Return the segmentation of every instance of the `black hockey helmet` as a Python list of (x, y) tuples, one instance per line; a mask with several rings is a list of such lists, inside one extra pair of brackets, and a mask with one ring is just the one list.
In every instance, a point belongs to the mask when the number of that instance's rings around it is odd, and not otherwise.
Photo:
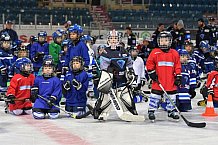
[(167, 31), (162, 31), (164, 32), (160, 32), (157, 38), (157, 42), (160, 49), (165, 50), (169, 50), (172, 44), (172, 37), (171, 33)]
[[(75, 73), (82, 71), (84, 68), (84, 61), (82, 57), (80, 56), (77, 56), (73, 57), (70, 63), (71, 70)], [(73, 66), (73, 62), (79, 62), (81, 64), (80, 68), (74, 68)]]

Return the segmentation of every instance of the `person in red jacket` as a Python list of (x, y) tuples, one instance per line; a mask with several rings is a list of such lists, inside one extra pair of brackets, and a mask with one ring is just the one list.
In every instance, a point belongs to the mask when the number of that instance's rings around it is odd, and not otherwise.
[(215, 108), (218, 108), (218, 58), (215, 58), (215, 70), (210, 72), (208, 75), (206, 86), (208, 89), (208, 94), (211, 94), (213, 99), (213, 104)]
[[(158, 35), (157, 41), (159, 48), (156, 48), (152, 51), (147, 60), (146, 65), (148, 72), (149, 75), (152, 80), (152, 86), (150, 99), (148, 112), (148, 116), (150, 120), (154, 121), (155, 119), (155, 113), (154, 115), (155, 110), (159, 107), (160, 101), (162, 98), (164, 93), (161, 88), (160, 88), (158, 83), (162, 84), (162, 85), (166, 92), (167, 92), (174, 103), (176, 102), (176, 98), (177, 88), (181, 83), (181, 66), (180, 59), (179, 55), (177, 51), (173, 49), (169, 49), (171, 48), (172, 40), (172, 36), (170, 32), (164, 31)], [(168, 117), (175, 119), (179, 119), (179, 116), (175, 108), (170, 102), (167, 98), (166, 100), (167, 104)]]
[(27, 114), (31, 114), (32, 113), (31, 108), (32, 110), (32, 104), (30, 100), (30, 94), (31, 94), (30, 90), (33, 85), (34, 81), (35, 78), (33, 74), (31, 74), (33, 70), (33, 66), (30, 59), (29, 59), (25, 57), (23, 58), (18, 58), (15, 63), (15, 68), (20, 71), (18, 73), (14, 75), (10, 82), (10, 85), (7, 91), (7, 101), (9, 104), (9, 112), (15, 115)]

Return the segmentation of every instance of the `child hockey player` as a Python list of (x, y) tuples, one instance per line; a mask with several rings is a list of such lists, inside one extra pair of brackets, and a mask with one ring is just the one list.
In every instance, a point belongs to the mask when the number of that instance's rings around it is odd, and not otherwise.
[(11, 39), (8, 33), (4, 33), (1, 35), (0, 42), (0, 93), (3, 94), (7, 91), (7, 83), (10, 78), (12, 78), (13, 74), (13, 70), (12, 66), (13, 62), (13, 57), (11, 49)]
[(8, 88), (7, 93), (7, 97), (6, 104), (8, 101), (9, 105), (9, 109), (12, 114), (16, 115), (27, 114), (31, 114), (32, 112), (32, 104), (30, 100), (30, 89), (33, 85), (34, 81), (35, 78), (33, 74), (31, 74), (33, 70), (32, 62), (28, 58), (24, 57), (25, 58), (18, 58), (15, 63), (15, 66), (18, 71), (19, 69), (19, 73), (15, 74), (11, 80), (10, 82), (10, 86)]
[(69, 67), (64, 67), (65, 63), (66, 55), (68, 49), (68, 45), (69, 41), (67, 40), (63, 40), (61, 46), (62, 50), (59, 55), (59, 60), (57, 68), (57, 76), (63, 80), (64, 78), (64, 76), (69, 69), (67, 68)]
[(55, 119), (59, 117), (60, 110), (52, 105), (52, 104), (59, 105), (60, 100), (62, 96), (62, 86), (60, 81), (59, 78), (58, 78), (54, 76), (55, 70), (54, 65), (51, 60), (46, 60), (43, 62), (42, 69), (42, 76), (37, 76), (34, 82), (34, 84), (33, 88), (31, 88), (31, 98), (34, 103), (35, 101), (33, 108), (33, 117), (36, 119), (44, 119), (46, 114), (48, 114), (48, 117), (51, 119)]
[(135, 46), (135, 48), (131, 49), (130, 52), (131, 56), (133, 60), (133, 66), (134, 72), (137, 77), (137, 80), (133, 82), (133, 99), (135, 103), (141, 102), (143, 98), (142, 94), (140, 92), (142, 84), (141, 81), (143, 81), (145, 78), (145, 68), (143, 60), (141, 57), (138, 57), (138, 51)]
[[(101, 95), (96, 102), (95, 107), (93, 111), (94, 115), (94, 119), (105, 120), (107, 120), (111, 106), (113, 105), (117, 112), (120, 119), (125, 120), (130, 117), (134, 119), (138, 116), (136, 111), (135, 104), (132, 98), (130, 93), (129, 95), (129, 89), (127, 86), (127, 77), (133, 76), (131, 75), (135, 72), (133, 72), (131, 57), (128, 54), (123, 48), (119, 47), (117, 47), (121, 39), (120, 33), (114, 30), (108, 33), (108, 37), (107, 39), (109, 47), (106, 47), (100, 57), (100, 67), (103, 72), (108, 73), (112, 73), (109, 76), (113, 75), (112, 84), (112, 86), (108, 85), (110, 86), (105, 85), (104, 82), (105, 82), (104, 75), (101, 75), (101, 77), (98, 88), (102, 93)], [(105, 88), (109, 88), (109, 92), (103, 91)], [(128, 117), (124, 118), (123, 119), (123, 115), (127, 115), (128, 113)], [(126, 72), (127, 68), (128, 67), (130, 71)], [(116, 91), (116, 95), (115, 96), (114, 90)], [(111, 88), (111, 86), (113, 89), (113, 93)], [(126, 78), (126, 76), (127, 72), (128, 74)]]
[(54, 64), (56, 67), (59, 61), (59, 55), (61, 51), (62, 35), (63, 34), (58, 31), (55, 31), (52, 35), (53, 41), (54, 42), (50, 43), (49, 48), (49, 55), (51, 55), (54, 60)]
[(82, 57), (78, 56), (77, 56), (73, 58), (70, 63), (71, 69), (66, 75), (64, 83), (64, 89), (67, 91), (65, 97), (66, 95), (66, 103), (65, 110), (69, 112), (73, 112), (76, 116), (80, 116), (86, 113), (86, 108), (85, 110), (87, 102), (86, 92), (88, 89), (88, 76), (86, 72), (84, 70), (84, 63)]
[(179, 49), (178, 52), (180, 56), (180, 61), (182, 65), (182, 70), (181, 75), (182, 73), (182, 79), (181, 84), (182, 85), (178, 86), (178, 93), (177, 106), (180, 111), (184, 111), (184, 112), (192, 109), (191, 102), (191, 98), (195, 97), (196, 93), (195, 91), (196, 85), (196, 70), (193, 69), (193, 66), (192, 66), (188, 63), (189, 55), (187, 51), (183, 49)]
[[(177, 88), (181, 83), (181, 67), (180, 58), (178, 52), (175, 50), (170, 48), (172, 43), (172, 36), (170, 32), (164, 31), (158, 35), (157, 40), (157, 41), (159, 48), (156, 48), (152, 51), (147, 60), (146, 65), (148, 72), (149, 75), (153, 82), (152, 81), (152, 86), (150, 99), (148, 112), (148, 116), (151, 121), (155, 121), (155, 111), (159, 106), (160, 101), (162, 96), (164, 93), (160, 87), (159, 86), (159, 82), (163, 87), (169, 95), (169, 96), (174, 103), (176, 103), (176, 98)], [(179, 119), (179, 116), (175, 109), (175, 108), (170, 102), (167, 98), (166, 100), (167, 104), (168, 117), (175, 119)]]
[(218, 58), (216, 58), (215, 61), (215, 70), (210, 72), (208, 75), (208, 76), (207, 80), (206, 85), (208, 92), (208, 94), (211, 94), (213, 99), (213, 104), (215, 108), (218, 108), (218, 85), (217, 87), (218, 81)]
[(44, 55), (48, 55), (49, 53), (49, 44), (46, 42), (47, 34), (45, 31), (40, 31), (38, 34), (38, 42), (32, 44), (34, 45), (31, 46), (30, 53), (30, 57), (33, 62), (34, 74), (37, 75), (38, 75), (39, 70), (42, 65), (43, 61), (43, 59)]
[(84, 66), (87, 67), (88, 67), (88, 66), (90, 62), (88, 51), (88, 49), (85, 43), (80, 40), (80, 37), (83, 31), (82, 27), (79, 25), (75, 24), (75, 25), (69, 27), (68, 32), (69, 32), (70, 42), (68, 47), (69, 47), (66, 55), (65, 66), (69, 67), (69, 64), (73, 57), (77, 56), (81, 56), (83, 58), (84, 62)]

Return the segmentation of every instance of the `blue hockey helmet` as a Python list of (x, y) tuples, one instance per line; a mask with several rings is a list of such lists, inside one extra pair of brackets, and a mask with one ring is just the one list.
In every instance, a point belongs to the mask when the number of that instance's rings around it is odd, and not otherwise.
[(62, 47), (68, 45), (69, 44), (69, 40), (63, 40), (61, 44)]
[(38, 33), (38, 37), (47, 37), (47, 35), (46, 31), (41, 31)]
[(1, 47), (8, 50), (9, 49), (11, 49), (11, 39), (10, 35), (6, 32), (5, 31), (2, 35), (1, 33), (0, 42)]
[(30, 40), (30, 42), (34, 42), (38, 41), (38, 38), (35, 36), (30, 36), (29, 42)]
[(183, 49), (179, 49), (178, 52), (180, 56), (180, 60), (182, 64), (187, 64), (189, 58), (189, 54), (187, 50)]
[(43, 58), (43, 64), (41, 65), (54, 65), (54, 60), (52, 56), (53, 55), (45, 55)]
[[(22, 57), (24, 58), (18, 58), (15, 63), (15, 69), (19, 71), (20, 72), (27, 74), (31, 74), (33, 70), (33, 65), (30, 59), (26, 57)], [(29, 67), (26, 66), (29, 65)]]
[(21, 46), (23, 42), (24, 41), (18, 40), (14, 40), (16, 41), (12, 42), (12, 49), (15, 50), (17, 50), (20, 46), (21, 48)]
[(208, 41), (206, 40), (202, 41), (199, 43), (199, 46), (203, 53), (207, 53), (210, 52), (210, 46)]
[(73, 25), (68, 28), (68, 32), (71, 33), (73, 32), (79, 34), (77, 35), (81, 35), (83, 32), (83, 28), (79, 25), (75, 24)]
[(56, 30), (62, 34), (62, 35), (65, 34), (65, 30), (59, 28), (59, 29)]
[(11, 39), (10, 35), (6, 32), (2, 33), (0, 40), (1, 41), (11, 41)]
[(93, 41), (93, 37), (89, 35), (84, 35), (79, 39), (84, 42), (90, 41)]
[(62, 37), (63, 34), (61, 32), (57, 31), (55, 31), (54, 33), (53, 31), (52, 37), (54, 40), (58, 38), (58, 37)]

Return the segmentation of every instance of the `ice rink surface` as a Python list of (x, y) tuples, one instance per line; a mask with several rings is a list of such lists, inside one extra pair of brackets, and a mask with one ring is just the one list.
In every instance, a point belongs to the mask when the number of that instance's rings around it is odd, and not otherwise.
[[(112, 110), (108, 120), (104, 122), (99, 122), (98, 120), (94, 120), (92, 116), (79, 120), (71, 118), (67, 118), (65, 114), (61, 112), (60, 119), (52, 120), (47, 119), (43, 120), (35, 120), (31, 115), (15, 116), (4, 113), (4, 103), (0, 101), (0, 145), (63, 145), (67, 144), (72, 145), (217, 145), (218, 135), (218, 117), (202, 117), (201, 114), (205, 112), (205, 107), (197, 107), (196, 102), (202, 99), (198, 89), (197, 97), (192, 100), (193, 110), (182, 114), (191, 122), (206, 122), (207, 126), (204, 128), (198, 128), (188, 127), (181, 118), (179, 122), (175, 122), (168, 120), (167, 113), (162, 110), (157, 111), (156, 116), (156, 123), (151, 123), (147, 117), (147, 113), (148, 103), (137, 103), (137, 110), (140, 115), (145, 115), (146, 118), (144, 122), (126, 122), (119, 119), (114, 110)], [(89, 103), (94, 104), (94, 100)], [(218, 109), (215, 109), (217, 113)]]

